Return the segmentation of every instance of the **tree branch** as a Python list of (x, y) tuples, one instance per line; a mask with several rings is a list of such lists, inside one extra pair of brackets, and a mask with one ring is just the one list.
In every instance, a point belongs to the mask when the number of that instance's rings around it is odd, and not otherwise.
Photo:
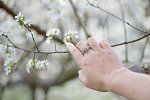
[(133, 28), (143, 33), (148, 34), (148, 32), (146, 32), (134, 26), (128, 22), (122, 19), (116, 15), (113, 15), (115, 14), (108, 12), (110, 11), (107, 11), (99, 6), (100, 5), (96, 5), (92, 3), (87, 0), (86, 1), (89, 5), (98, 9), (114, 17), (128, 25)]
[[(0, 8), (4, 10), (5, 11), (14, 18), (17, 14), (10, 8), (5, 4), (4, 3), (3, 1), (0, 1)], [(36, 25), (32, 24), (31, 27), (31, 29), (35, 30), (38, 34), (43, 36), (46, 37), (46, 31), (41, 29), (38, 25)], [(58, 42), (62, 44), (63, 44), (63, 41), (57, 37), (53, 38)]]
[(15, 46), (17, 47), (14, 47), (14, 46), (3, 43), (0, 43), (2, 45), (7, 45), (9, 47), (15, 48), (26, 52), (39, 53), (44, 54), (48, 54), (61, 53), (69, 53), (69, 51), (63, 51), (51, 52), (40, 52), (26, 49)]
[(82, 22), (77, 12), (77, 10), (75, 6), (71, 0), (69, 0), (69, 2), (71, 6), (76, 17), (78, 21), (78, 22), (82, 27), (88, 39), (90, 36), (87, 31)]

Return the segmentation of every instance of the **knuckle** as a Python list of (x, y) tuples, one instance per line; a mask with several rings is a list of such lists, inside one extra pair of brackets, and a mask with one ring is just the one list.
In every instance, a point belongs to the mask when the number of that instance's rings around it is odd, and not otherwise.
[(94, 42), (94, 38), (90, 37), (92, 38), (88, 38), (87, 42), (89, 43), (93, 43)]

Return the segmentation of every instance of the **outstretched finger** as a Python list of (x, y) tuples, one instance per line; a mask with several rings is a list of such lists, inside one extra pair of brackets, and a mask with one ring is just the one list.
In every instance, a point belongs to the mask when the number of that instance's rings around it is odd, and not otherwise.
[(68, 42), (67, 44), (66, 42), (66, 46), (69, 51), (72, 55), (73, 57), (80, 66), (83, 56), (81, 52), (80, 52), (78, 48), (76, 48), (73, 44)]

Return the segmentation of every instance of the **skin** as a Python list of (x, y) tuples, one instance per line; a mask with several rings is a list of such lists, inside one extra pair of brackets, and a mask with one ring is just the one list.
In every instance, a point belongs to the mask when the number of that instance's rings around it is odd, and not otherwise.
[[(79, 70), (79, 78), (82, 83), (87, 87), (98, 91), (109, 91), (114, 92), (120, 95), (124, 96), (130, 100), (150, 100), (150, 86), (149, 88), (150, 82), (150, 76), (148, 75), (132, 72), (123, 66), (122, 62), (119, 60), (116, 54), (113, 50), (108, 42), (104, 40), (102, 41), (98, 44), (93, 38), (90, 38), (86, 41), (82, 41), (78, 42), (76, 46), (70, 43), (66, 43), (66, 46), (78, 64), (80, 66), (81, 70)], [(80, 51), (79, 49), (81, 49), (83, 45), (83, 44), (87, 43), (91, 48), (88, 52), (83, 55)]]

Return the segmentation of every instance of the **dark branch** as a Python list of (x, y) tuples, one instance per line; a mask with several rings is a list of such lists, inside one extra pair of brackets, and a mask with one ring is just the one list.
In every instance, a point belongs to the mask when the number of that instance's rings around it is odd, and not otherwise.
[(113, 47), (120, 46), (121, 45), (133, 43), (141, 40), (149, 36), (150, 36), (150, 33), (146, 34), (143, 36), (137, 39), (126, 42), (121, 43), (113, 45), (111, 46)]
[(3, 43), (0, 43), (2, 45), (7, 45), (9, 47), (15, 48), (26, 52), (37, 53), (45, 54), (49, 54), (62, 53), (69, 53), (69, 51), (63, 51), (51, 52), (40, 52), (26, 49), (15, 46), (17, 47), (14, 47), (14, 46)]
[(96, 5), (92, 3), (87, 0), (86, 1), (89, 5), (98, 9), (114, 17), (128, 25), (133, 28), (143, 33), (149, 34), (147, 33), (149, 32), (146, 32), (134, 26), (128, 22), (115, 15), (114, 14), (107, 11), (102, 8), (98, 5)]
[[(4, 10), (5, 11), (14, 18), (17, 14), (10, 8), (5, 4), (4, 3), (3, 1), (0, 1), (0, 8)], [(45, 36), (46, 32), (46, 31), (41, 29), (38, 25), (36, 25), (32, 24), (31, 27), (31, 29), (35, 30), (38, 34), (43, 36), (46, 37), (46, 34)], [(54, 39), (58, 42), (62, 44), (63, 44), (62, 40), (56, 37)]]

